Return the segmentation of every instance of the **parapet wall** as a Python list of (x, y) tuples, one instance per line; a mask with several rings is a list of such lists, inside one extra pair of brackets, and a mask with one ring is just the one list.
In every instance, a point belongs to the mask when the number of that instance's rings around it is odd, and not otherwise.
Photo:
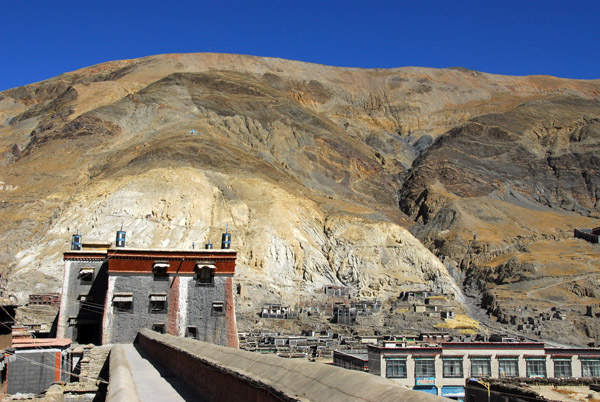
[(259, 354), (211, 344), (187, 338), (181, 338), (144, 329), (139, 332), (137, 341), (144, 351), (179, 377), (202, 399), (210, 401), (229, 401), (233, 400), (254, 401), (322, 401), (335, 402), (400, 400), (409, 402), (426, 401), (443, 401), (443, 398), (407, 389), (389, 380), (369, 374), (317, 363), (286, 359), (275, 356)]

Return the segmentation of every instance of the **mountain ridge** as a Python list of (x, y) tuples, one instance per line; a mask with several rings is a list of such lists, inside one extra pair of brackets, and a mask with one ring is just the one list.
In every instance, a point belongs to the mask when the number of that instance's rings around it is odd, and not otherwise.
[[(565, 229), (590, 226), (594, 221), (580, 212), (565, 210), (561, 198), (546, 205), (514, 185), (493, 163), (482, 166), (478, 153), (467, 164), (456, 152), (479, 152), (478, 137), (491, 141), (495, 123), (518, 125), (494, 139), (493, 153), (522, 141), (523, 156), (536, 147), (562, 152), (568, 159), (551, 159), (557, 169), (569, 175), (573, 152), (567, 146), (595, 146), (600, 81), (579, 81), (549, 77), (511, 77), (451, 69), (398, 68), (373, 70), (335, 67), (251, 56), (207, 54), (175, 54), (104, 63), (61, 75), (52, 79), (0, 93), (0, 151), (5, 167), (0, 179), (12, 188), (2, 193), (1, 231), (6, 241), (0, 252), (15, 294), (22, 300), (28, 292), (54, 290), (60, 286), (60, 255), (68, 246), (68, 234), (78, 229), (91, 238), (108, 240), (122, 223), (133, 246), (190, 247), (192, 243), (213, 242), (228, 222), (238, 251), (238, 280), (253, 291), (253, 299), (238, 298), (238, 311), (249, 314), (265, 301), (298, 302), (330, 283), (346, 285), (359, 295), (394, 299), (401, 290), (430, 287), (461, 297), (461, 288), (472, 289), (470, 280), (486, 290), (488, 305), (495, 305), (492, 287), (496, 277), (480, 271), (500, 256), (489, 249), (510, 248), (514, 238), (558, 239), (555, 245), (567, 240)], [(590, 117), (577, 128), (570, 123), (558, 129), (538, 123), (554, 113), (553, 121), (575, 121), (585, 108)], [(508, 167), (527, 174), (542, 171), (517, 153)], [(515, 271), (520, 261), (539, 255), (531, 252), (515, 255), (513, 264), (493, 265), (503, 276)], [(414, 179), (419, 168), (435, 172), (445, 157), (451, 175), (440, 181), (434, 173)], [(583, 207), (589, 209), (597, 197), (567, 189)], [(470, 187), (479, 182), (481, 189), (493, 186), (495, 190), (470, 194)], [(463, 282), (455, 283), (447, 269), (462, 271)], [(477, 227), (478, 240), (474, 243), (466, 219)], [(477, 199), (490, 215), (473, 213)], [(416, 203), (421, 193), (406, 187), (426, 188), (429, 195)], [(426, 222), (416, 217), (421, 207), (431, 215)], [(598, 174), (595, 169), (584, 170), (594, 184)], [(492, 237), (494, 219), (504, 227)], [(455, 136), (462, 146), (449, 152)], [(540, 246), (517, 241), (517, 248)], [(410, 227), (424, 247), (405, 230)], [(538, 145), (538, 137), (555, 143)], [(532, 214), (532, 219), (518, 219), (519, 214)], [(535, 217), (553, 224), (539, 226)], [(496, 309), (497, 316), (513, 314)]]

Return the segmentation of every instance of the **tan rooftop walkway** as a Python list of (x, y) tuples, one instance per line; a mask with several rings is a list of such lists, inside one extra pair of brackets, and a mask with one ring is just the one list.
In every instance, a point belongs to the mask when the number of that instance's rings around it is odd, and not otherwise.
[[(121, 353), (126, 361), (126, 365), (131, 376), (130, 382), (123, 388), (128, 388), (129, 394), (124, 392), (115, 397), (111, 397), (110, 390), (107, 400), (114, 401), (121, 401), (134, 402), (130, 400), (135, 397), (131, 392), (135, 392), (139, 401), (146, 402), (167, 401), (171, 402), (192, 401), (200, 401), (197, 396), (192, 393), (182, 379), (174, 375), (166, 368), (155, 362), (150, 362), (142, 351), (131, 344), (123, 344), (113, 346), (113, 352), (117, 352), (116, 348), (123, 348), (117, 353)], [(113, 378), (110, 379), (112, 384)]]

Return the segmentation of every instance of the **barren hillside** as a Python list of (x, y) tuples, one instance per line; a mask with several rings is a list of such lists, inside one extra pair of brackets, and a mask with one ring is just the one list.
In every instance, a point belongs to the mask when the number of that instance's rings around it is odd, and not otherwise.
[[(9, 289), (22, 300), (31, 292), (59, 290), (62, 273), (61, 253), (69, 246), (70, 235), (78, 229), (87, 240), (111, 240), (122, 224), (131, 246), (187, 248), (217, 241), (227, 223), (233, 235), (232, 246), (239, 252), (237, 277), (253, 297), (238, 300), (238, 312), (256, 311), (263, 302), (297, 302), (309, 299), (326, 284), (344, 284), (363, 297), (396, 298), (401, 290), (431, 288), (453, 294), (460, 287), (484, 293), (484, 302), (502, 321), (511, 319), (501, 300), (529, 300), (541, 309), (553, 304), (551, 292), (560, 292), (562, 305), (572, 306), (569, 323), (580, 317), (573, 311), (598, 302), (598, 249), (571, 238), (572, 227), (596, 227), (598, 164), (595, 154), (600, 113), (600, 82), (540, 77), (503, 77), (462, 69), (403, 68), (384, 70), (338, 68), (285, 60), (221, 54), (184, 54), (111, 62), (67, 73), (49, 80), (0, 93), (0, 150), (1, 160), (0, 259), (9, 278)], [(576, 342), (587, 343), (595, 336), (583, 323)], [(569, 296), (584, 277), (587, 299)], [(520, 272), (529, 264), (536, 266), (532, 275)], [(533, 280), (544, 281), (545, 293)]]

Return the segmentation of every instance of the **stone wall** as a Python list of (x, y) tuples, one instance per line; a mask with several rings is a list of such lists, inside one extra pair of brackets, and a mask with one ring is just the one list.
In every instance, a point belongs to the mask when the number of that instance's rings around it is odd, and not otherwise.
[[(94, 343), (99, 344), (102, 319), (107, 283), (107, 266), (101, 261), (68, 261), (65, 264), (64, 280), (58, 331), (57, 337), (65, 337), (80, 343)], [(94, 268), (94, 274), (90, 281), (83, 280), (79, 275), (80, 270), (86, 268)], [(81, 296), (85, 296), (85, 301), (80, 300)], [(76, 321), (69, 323), (70, 319)]]
[[(227, 277), (215, 275), (213, 285), (198, 285), (194, 277), (187, 275), (168, 276), (164, 279), (155, 279), (153, 273), (141, 274), (119, 274), (110, 276), (104, 327), (106, 332), (103, 343), (129, 343), (133, 342), (139, 330), (143, 328), (151, 329), (155, 325), (164, 325), (165, 332), (179, 336), (186, 336), (188, 328), (194, 328), (198, 339), (208, 342), (227, 346), (229, 332), (236, 332), (235, 326), (228, 325), (226, 314), (227, 307), (232, 307), (233, 300), (228, 300), (226, 295)], [(125, 312), (116, 311), (112, 305), (113, 296), (119, 293), (133, 293), (133, 306), (131, 311)], [(166, 307), (164, 311), (156, 312), (151, 311), (150, 304), (150, 298), (151, 294), (162, 294), (167, 295)], [(213, 303), (221, 303), (222, 311), (216, 311)]]
[(185, 381), (188, 386), (197, 394), (198, 398), (213, 401), (249, 400), (254, 401), (319, 401), (336, 402), (397, 400), (408, 401), (444, 401), (441, 397), (431, 395), (406, 389), (389, 380), (368, 374), (323, 364), (286, 359), (219, 346), (186, 338), (179, 338), (142, 329), (137, 338), (142, 349), (155, 360)]
[[(43, 350), (19, 351), (15, 353), (14, 361), (12, 361), (8, 364), (7, 385), (7, 394), (26, 393), (38, 394), (44, 392), (54, 381), (68, 381), (67, 367), (68, 369), (67, 356), (62, 356), (60, 350), (56, 349)], [(61, 369), (65, 363), (65, 369)]]

